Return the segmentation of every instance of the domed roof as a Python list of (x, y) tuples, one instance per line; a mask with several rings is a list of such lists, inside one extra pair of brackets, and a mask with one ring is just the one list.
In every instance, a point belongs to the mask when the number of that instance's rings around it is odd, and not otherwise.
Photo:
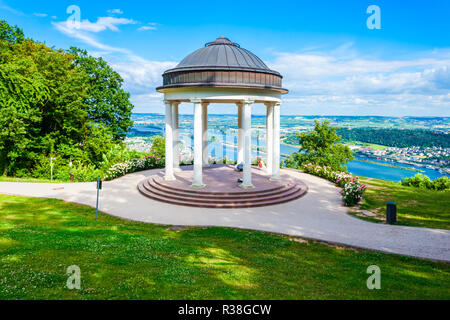
[(279, 74), (278, 72), (269, 69), (265, 63), (259, 58), (248, 50), (241, 48), (239, 44), (230, 41), (227, 37), (221, 36), (212, 42), (206, 43), (204, 47), (197, 50), (187, 56), (173, 69), (167, 71), (167, 72), (178, 71), (185, 69), (223, 69), (221, 68), (236, 70), (240, 70), (261, 72)]
[(204, 47), (197, 50), (185, 57), (175, 68), (167, 70), (163, 73), (163, 85), (155, 89), (159, 91), (173, 88), (198, 87), (246, 88), (252, 88), (276, 91), (282, 93), (287, 93), (288, 91), (282, 87), (282, 78), (281, 74), (268, 68), (266, 64), (259, 58), (249, 51), (240, 47), (239, 44), (232, 42), (227, 38), (222, 36), (211, 42), (207, 43)]

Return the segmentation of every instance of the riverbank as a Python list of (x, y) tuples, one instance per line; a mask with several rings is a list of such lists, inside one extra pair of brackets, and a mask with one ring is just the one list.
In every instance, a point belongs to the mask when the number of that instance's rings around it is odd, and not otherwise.
[(425, 171), (423, 170), (414, 168), (406, 167), (401, 166), (387, 163), (382, 163), (369, 160), (365, 159), (357, 158), (353, 161), (358, 161), (375, 164), (378, 165), (401, 169), (408, 170), (416, 172), (424, 173)]

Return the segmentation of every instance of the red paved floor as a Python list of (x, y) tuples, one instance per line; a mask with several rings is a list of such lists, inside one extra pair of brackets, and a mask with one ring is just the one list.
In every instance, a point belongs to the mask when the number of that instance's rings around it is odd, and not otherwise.
[(203, 207), (220, 208), (226, 208), (249, 207), (269, 205), (285, 202), (298, 198), (306, 193), (306, 185), (300, 181), (287, 176), (282, 176), (281, 181), (270, 181), (268, 175), (262, 170), (256, 167), (252, 167), (252, 182), (256, 188), (244, 189), (239, 186), (238, 178), (242, 178), (242, 172), (238, 172), (234, 170), (234, 166), (228, 165), (213, 165), (209, 168), (203, 168), (203, 183), (207, 185), (203, 189), (192, 188), (191, 185), (193, 178), (192, 166), (182, 167), (182, 171), (175, 174), (177, 180), (173, 181), (165, 181), (163, 177), (164, 173), (160, 172), (139, 183), (138, 187), (142, 194), (154, 199), (170, 203), (182, 205)]

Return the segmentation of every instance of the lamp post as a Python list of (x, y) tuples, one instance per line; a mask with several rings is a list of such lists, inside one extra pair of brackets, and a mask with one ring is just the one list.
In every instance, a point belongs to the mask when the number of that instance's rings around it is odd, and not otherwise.
[(72, 157), (70, 157), (69, 166), (70, 167), (69, 172), (70, 178), (72, 183), (74, 181), (72, 171), (72, 164), (73, 166), (72, 161)]
[(51, 175), (51, 184), (53, 181), (53, 160), (56, 160), (56, 158), (51, 157), (50, 159)]

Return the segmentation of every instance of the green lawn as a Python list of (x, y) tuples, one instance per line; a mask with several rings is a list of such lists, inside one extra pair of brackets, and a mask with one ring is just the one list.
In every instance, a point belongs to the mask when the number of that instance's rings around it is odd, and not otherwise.
[[(97, 221), (94, 209), (57, 200), (19, 197), (0, 195), (0, 299), (285, 299), (450, 299), (450, 265), (442, 263), (332, 245), (260, 232), (239, 230), (227, 228), (190, 228), (182, 230), (170, 230), (165, 226), (131, 222), (101, 214)], [(366, 286), (366, 268), (374, 263), (381, 268), (381, 290), (368, 290)], [(81, 290), (68, 290), (65, 286), (67, 278), (66, 267), (77, 264), (81, 269)]]
[(379, 150), (383, 150), (388, 148), (388, 146), (381, 145), (377, 144), (370, 143), (358, 141), (346, 141), (345, 144), (351, 146), (357, 146), (362, 147), (375, 149)]
[(363, 210), (368, 210), (379, 215), (374, 218), (368, 217), (363, 219), (375, 222), (385, 221), (386, 205), (387, 201), (397, 202), (397, 212), (398, 224), (404, 225), (446, 229), (450, 229), (450, 190), (444, 191), (436, 191), (404, 186), (394, 182), (371, 178), (362, 178), (361, 181), (368, 185), (361, 208)]
[[(20, 178), (14, 177), (0, 176), (0, 182), (14, 182), (41, 183), (50, 183), (51, 181), (51, 179), (34, 178)], [(67, 182), (71, 182), (70, 181), (66, 181), (55, 179), (53, 179), (53, 183)]]

